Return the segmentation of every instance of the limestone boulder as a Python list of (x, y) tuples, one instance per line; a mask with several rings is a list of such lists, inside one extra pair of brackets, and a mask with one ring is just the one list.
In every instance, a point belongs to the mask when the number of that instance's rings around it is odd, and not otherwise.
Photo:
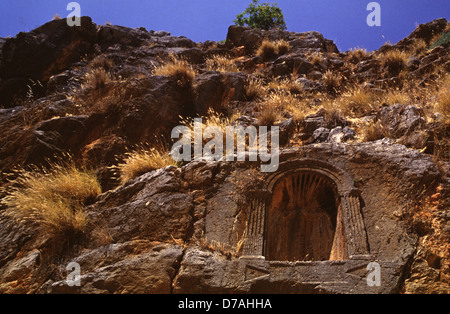
[[(61, 294), (169, 294), (172, 290), (171, 284), (183, 252), (181, 246), (143, 240), (136, 240), (118, 244), (108, 245), (88, 252), (66, 263), (77, 263), (80, 267), (80, 286), (75, 285), (71, 286), (67, 283), (67, 277), (58, 281), (52, 280), (45, 283), (41, 289), (42, 293)], [(62, 265), (60, 272), (67, 275), (71, 272)]]

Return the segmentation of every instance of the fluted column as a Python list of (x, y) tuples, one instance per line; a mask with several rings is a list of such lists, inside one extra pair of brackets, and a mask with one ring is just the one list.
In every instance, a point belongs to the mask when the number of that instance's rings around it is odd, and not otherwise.
[(247, 228), (247, 235), (246, 239), (244, 243), (244, 248), (243, 252), (244, 257), (263, 257), (264, 237), (265, 218), (266, 210), (266, 200), (263, 198), (256, 197), (251, 199), (250, 204), (250, 210), (248, 223)]
[(357, 192), (352, 191), (341, 196), (341, 203), (343, 207), (343, 215), (347, 245), (347, 248), (349, 256), (356, 255), (361, 255), (368, 254), (369, 252), (367, 237), (366, 232), (362, 218), (361, 212), (361, 208), (359, 196)]

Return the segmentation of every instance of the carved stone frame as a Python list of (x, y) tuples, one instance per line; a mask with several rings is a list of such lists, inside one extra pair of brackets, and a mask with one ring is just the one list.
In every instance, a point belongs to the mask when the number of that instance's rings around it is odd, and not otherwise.
[(326, 176), (336, 184), (337, 190), (341, 201), (342, 213), (342, 221), (345, 232), (346, 244), (346, 249), (350, 259), (358, 255), (366, 255), (370, 254), (368, 244), (367, 235), (361, 210), (360, 194), (360, 190), (354, 187), (354, 183), (350, 176), (342, 170), (330, 164), (320, 160), (308, 159), (297, 159), (280, 163), (278, 171), (267, 176), (265, 182), (264, 187), (260, 190), (253, 192), (249, 198), (250, 210), (244, 245), (242, 258), (265, 258), (265, 248), (267, 224), (267, 210), (270, 205), (274, 188), (278, 181), (283, 178), (297, 173), (306, 171), (313, 172)]

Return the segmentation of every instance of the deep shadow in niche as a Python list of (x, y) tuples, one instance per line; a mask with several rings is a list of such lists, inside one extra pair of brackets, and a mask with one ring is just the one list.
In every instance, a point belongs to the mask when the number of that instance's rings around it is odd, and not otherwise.
[(267, 260), (296, 261), (305, 261), (342, 260), (347, 259), (344, 230), (342, 219), (341, 201), (335, 183), (329, 178), (314, 171), (304, 171), (280, 179), (274, 187), (272, 200), (267, 213), (265, 245), (265, 256)]

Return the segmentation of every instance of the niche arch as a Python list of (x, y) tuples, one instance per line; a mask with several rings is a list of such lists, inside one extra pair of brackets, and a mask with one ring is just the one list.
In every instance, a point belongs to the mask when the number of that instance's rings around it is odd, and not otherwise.
[(349, 175), (340, 169), (328, 163), (319, 160), (309, 159), (301, 159), (280, 163), (278, 171), (267, 176), (264, 187), (250, 194), (250, 209), (244, 246), (243, 257), (256, 257), (271, 260), (291, 261), (314, 260), (346, 260), (356, 255), (369, 255), (369, 249), (366, 231), (361, 211), (360, 191), (354, 187), (353, 181)]

